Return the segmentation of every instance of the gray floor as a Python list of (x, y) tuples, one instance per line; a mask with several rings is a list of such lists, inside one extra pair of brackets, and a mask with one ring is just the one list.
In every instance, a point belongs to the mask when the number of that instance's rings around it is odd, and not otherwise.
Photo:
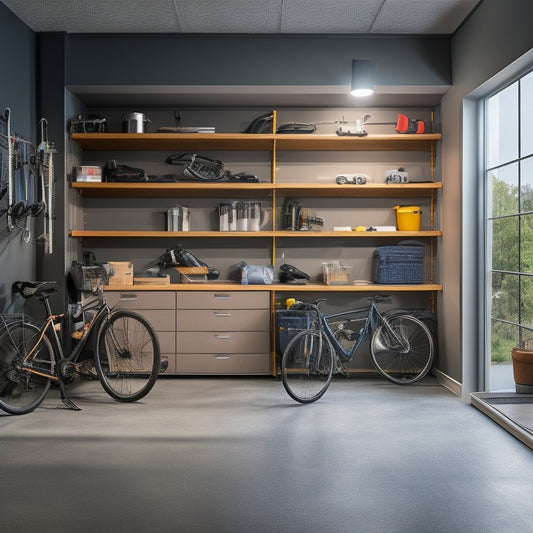
[(185, 379), (160, 379), (151, 395), (138, 404), (121, 404), (108, 399), (96, 383), (86, 383), (71, 390), (82, 412), (64, 411), (52, 394), (36, 412), (20, 417), (0, 416), (0, 529), (7, 532), (153, 532), (407, 532), (461, 532), (506, 533), (533, 532), (533, 452), (471, 405), (466, 405), (430, 378), (409, 387), (399, 387), (378, 379), (336, 380), (321, 401), (308, 406), (297, 405), (285, 395), (281, 383), (271, 378)]

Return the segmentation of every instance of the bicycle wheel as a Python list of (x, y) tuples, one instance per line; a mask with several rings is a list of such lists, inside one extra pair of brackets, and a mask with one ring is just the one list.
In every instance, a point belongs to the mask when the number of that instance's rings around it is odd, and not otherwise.
[(150, 392), (157, 379), (160, 366), (160, 352), (159, 343), (155, 332), (147, 320), (142, 316), (128, 310), (118, 310), (103, 319), (97, 335), (95, 351), (95, 365), (98, 376), (104, 389), (110, 396), (119, 401), (132, 402), (140, 399)]
[(376, 369), (384, 376), (393, 382), (399, 384), (407, 384), (415, 382), (424, 377), (429, 371), (433, 362), (434, 350), (432, 335), (424, 323), (411, 315), (400, 315), (389, 319), (386, 324), (381, 324), (374, 333), (371, 344), (371, 356)]
[(296, 335), (288, 344), (283, 354), (281, 369), (282, 382), (287, 393), (295, 400), (301, 403), (310, 403), (316, 401), (325, 393), (332, 379), (334, 350), (328, 337), (319, 330), (304, 330)]
[[(22, 363), (26, 355), (33, 347), (38, 340), (40, 332), (38, 326), (21, 320), (11, 323), (0, 332), (0, 408), (8, 413), (16, 415), (29, 413), (37, 407), (43, 400), (50, 387), (50, 379), (22, 367)], [(34, 370), (47, 374), (55, 375), (55, 360), (52, 344), (45, 334), (29, 360)]]

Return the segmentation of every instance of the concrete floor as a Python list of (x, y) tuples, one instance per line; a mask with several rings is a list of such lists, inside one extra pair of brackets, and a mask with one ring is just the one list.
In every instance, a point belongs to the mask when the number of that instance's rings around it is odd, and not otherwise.
[(316, 404), (298, 405), (287, 397), (280, 382), (272, 378), (161, 378), (150, 396), (135, 404), (121, 404), (110, 400), (94, 381), (70, 388), (82, 411), (74, 412), (60, 408), (56, 393), (51, 393), (40, 409), (21, 417), (0, 416), (0, 529), (6, 532), (267, 532), (301, 532), (510, 533), (533, 532), (533, 455), (531, 450), (476, 409), (460, 401), (431, 378), (405, 388), (377, 379), (335, 380), (325, 396)]

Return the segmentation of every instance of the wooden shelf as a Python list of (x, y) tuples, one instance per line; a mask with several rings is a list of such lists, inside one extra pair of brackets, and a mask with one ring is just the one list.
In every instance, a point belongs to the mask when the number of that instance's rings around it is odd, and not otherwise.
[(366, 232), (344, 231), (263, 231), (252, 232), (232, 231), (225, 232), (217, 231), (193, 231), (181, 232), (138, 230), (70, 230), (70, 236), (77, 238), (171, 238), (175, 237), (188, 238), (268, 238), (272, 237), (283, 238), (403, 238), (441, 237), (442, 232), (437, 230), (425, 231), (374, 231)]
[(203, 183), (194, 182), (168, 183), (98, 183), (72, 182), (71, 186), (84, 196), (89, 197), (122, 197), (126, 198), (139, 197), (153, 198), (164, 197), (263, 197), (271, 195), (274, 191), (281, 196), (322, 197), (361, 197), (365, 198), (376, 197), (390, 198), (401, 197), (424, 197), (442, 188), (442, 183), (438, 182), (411, 183), (405, 184), (386, 184), (344, 185), (317, 183)]
[(402, 284), (398, 285), (371, 284), (365, 285), (332, 285), (318, 284), (298, 285), (284, 284), (260, 285), (245, 285), (222, 281), (221, 282), (155, 285), (156, 284), (140, 285), (121, 285), (106, 286), (104, 291), (217, 291), (221, 290), (226, 291), (259, 291), (282, 292), (393, 292), (421, 292), (442, 291), (442, 285), (434, 283), (427, 283), (419, 285)]
[(265, 197), (272, 194), (272, 183), (266, 183), (193, 183), (189, 182), (181, 183), (95, 183), (73, 182), (70, 185), (85, 197), (114, 197), (133, 198), (186, 197)]
[(389, 151), (393, 150), (410, 151), (430, 151), (433, 143), (441, 139), (441, 134), (404, 134), (370, 135), (363, 137), (343, 137), (335, 135), (301, 134), (259, 134), (225, 133), (202, 134), (166, 133), (72, 133), (71, 137), (83, 150), (164, 150), (168, 151), (181, 150), (225, 150), (252, 151), (269, 151), (275, 148), (282, 151), (307, 151), (311, 150), (344, 151)]
[(360, 185), (344, 185), (316, 183), (277, 183), (273, 184), (273, 188), (280, 196), (323, 197), (356, 197), (369, 198), (375, 197), (382, 198), (411, 197), (424, 197), (429, 196), (431, 192), (442, 188), (442, 182), (426, 182), (424, 183), (392, 184), (381, 183)]

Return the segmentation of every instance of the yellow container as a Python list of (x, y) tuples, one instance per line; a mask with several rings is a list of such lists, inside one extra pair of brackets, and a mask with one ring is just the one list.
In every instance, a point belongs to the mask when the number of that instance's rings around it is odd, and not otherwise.
[(397, 227), (398, 231), (420, 231), (420, 215), (422, 212), (418, 206), (395, 206), (394, 208), (396, 211)]

